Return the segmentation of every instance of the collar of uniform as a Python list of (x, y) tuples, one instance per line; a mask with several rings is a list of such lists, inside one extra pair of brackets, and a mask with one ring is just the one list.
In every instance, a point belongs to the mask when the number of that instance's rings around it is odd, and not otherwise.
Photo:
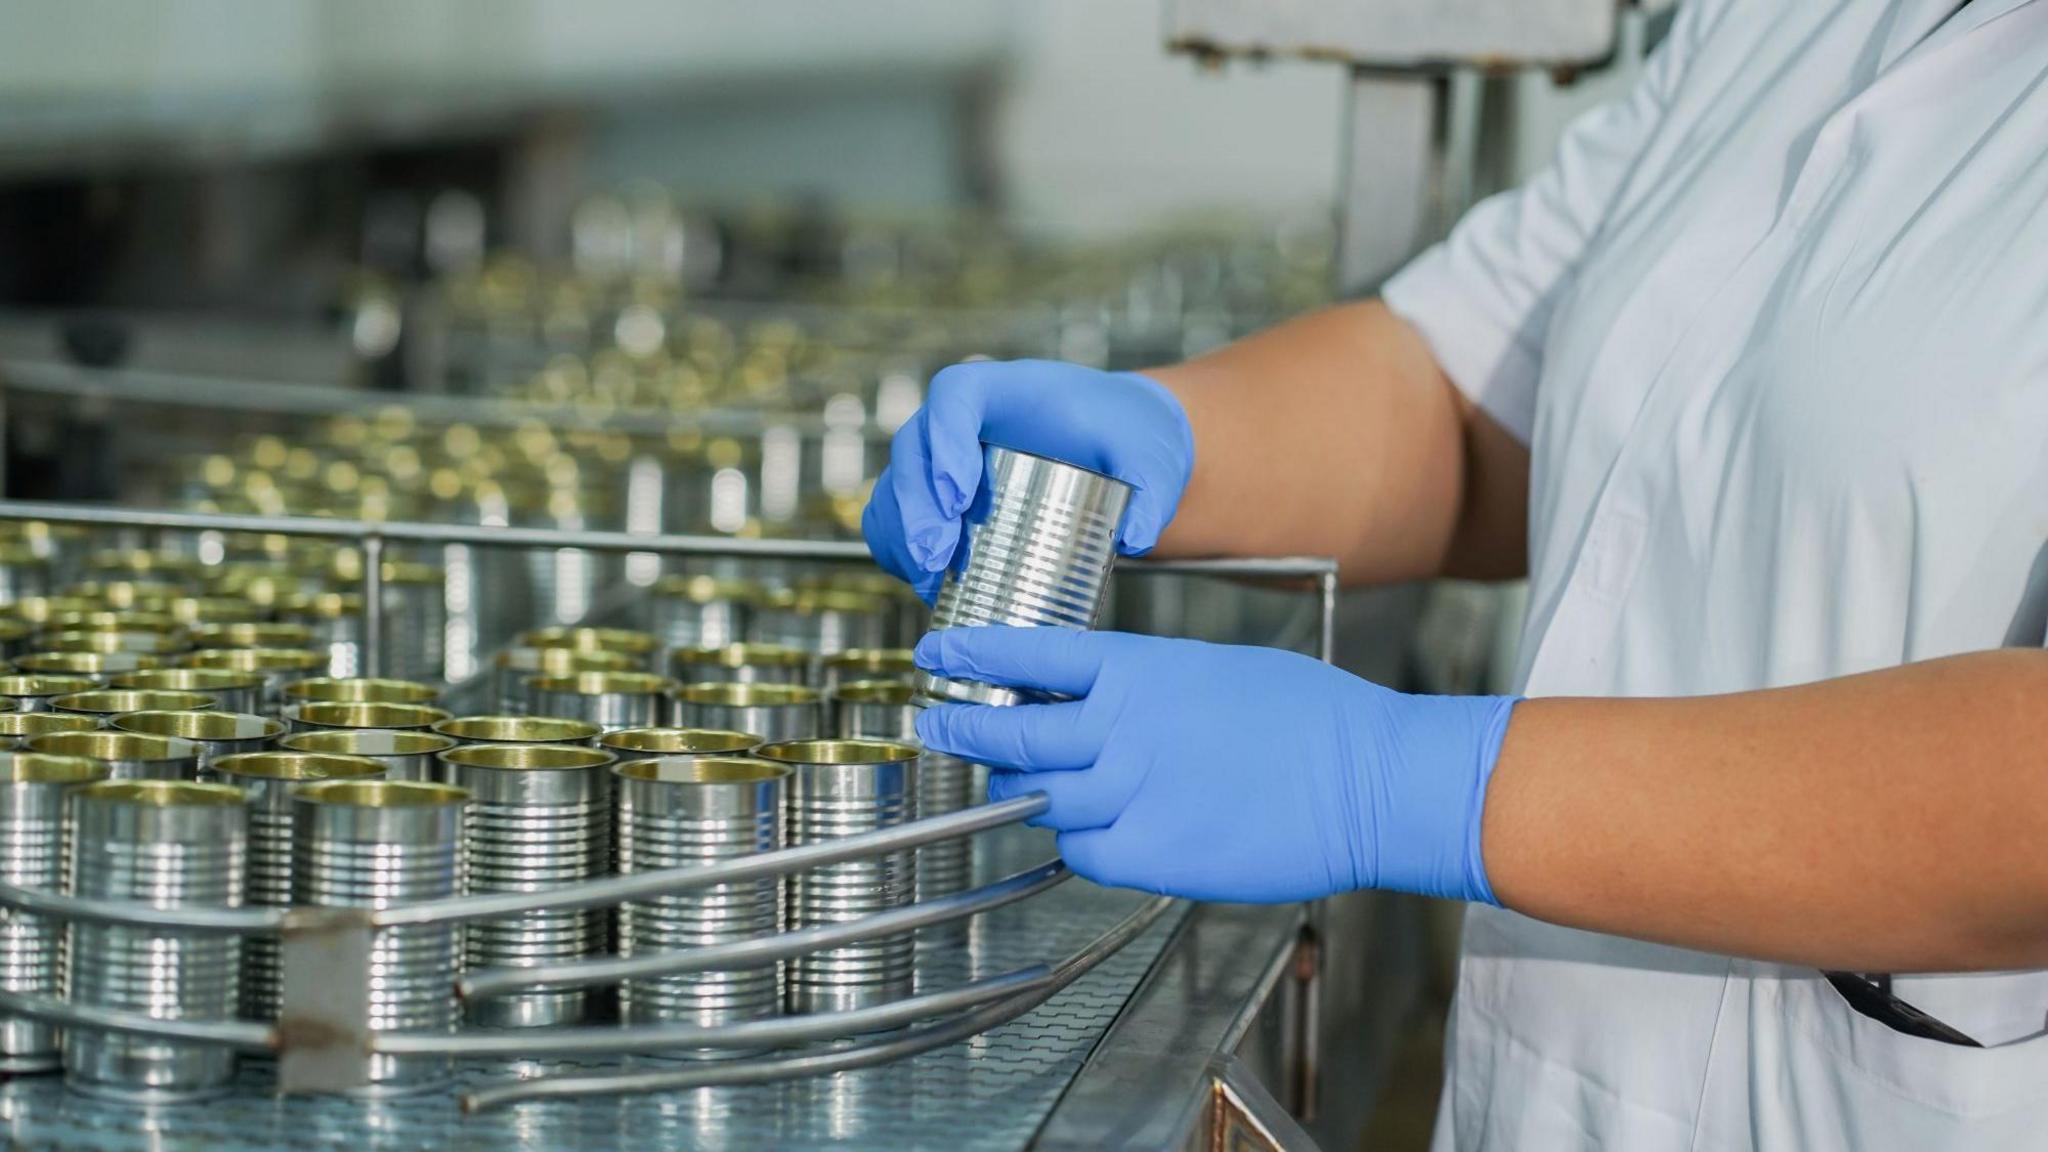
[(1992, 19), (2037, 0), (1968, 0), (1959, 7), (1957, 0), (1902, 0), (1896, 7), (1893, 23), (1880, 57), (1879, 71), (1887, 70), (1908, 55), (1931, 51), (1981, 26)]

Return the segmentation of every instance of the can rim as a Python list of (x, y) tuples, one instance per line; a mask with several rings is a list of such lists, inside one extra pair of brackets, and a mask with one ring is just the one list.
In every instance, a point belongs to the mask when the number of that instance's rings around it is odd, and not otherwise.
[(686, 786), (710, 786), (761, 783), (785, 779), (793, 775), (795, 769), (785, 764), (751, 758), (706, 756), (702, 757), (655, 757), (632, 761), (615, 766), (612, 772), (620, 778), (644, 783)]
[(599, 737), (603, 731), (600, 725), (579, 719), (505, 714), (453, 716), (433, 725), (433, 732), (462, 741), (484, 741), (502, 743), (544, 743), (583, 740)]
[[(285, 736), (279, 743), (280, 750), (312, 754), (367, 757), (436, 754), (458, 747), (459, 741), (431, 730), (409, 729), (339, 728), (309, 730)], [(373, 739), (388, 742), (392, 747), (382, 750), (368, 750), (354, 746)]]
[(745, 753), (760, 745), (763, 741), (758, 736), (734, 730), (664, 726), (652, 726), (618, 730), (603, 735), (599, 741), (599, 747), (621, 751), (665, 754), (698, 754)]
[(694, 664), (707, 664), (724, 668), (736, 668), (750, 666), (803, 666), (811, 659), (810, 654), (801, 648), (784, 645), (744, 642), (715, 646), (678, 648), (671, 656), (671, 666), (679, 668)]
[[(201, 741), (256, 740), (274, 739), (285, 731), (285, 725), (278, 720), (252, 714), (186, 709), (138, 710), (115, 716), (112, 723), (116, 730), (146, 735), (172, 737)], [(244, 731), (253, 726), (256, 731)]]
[(302, 751), (260, 751), (227, 756), (214, 761), (212, 770), (222, 775), (262, 780), (308, 781), (318, 780), (349, 780), (380, 776), (386, 771), (386, 766), (367, 757)]
[(797, 765), (870, 765), (915, 761), (921, 754), (921, 749), (914, 744), (865, 738), (826, 738), (784, 741), (765, 745), (755, 750), (755, 757), (778, 763)]
[(196, 758), (201, 750), (197, 744), (187, 739), (123, 732), (111, 728), (49, 733), (29, 738), (26, 746), (28, 751), (67, 755), (79, 755), (101, 760), (146, 761), (172, 761)]
[(213, 708), (216, 703), (212, 697), (195, 692), (147, 689), (100, 689), (96, 688), (52, 698), (49, 702), (53, 709), (86, 714), (113, 715), (148, 712), (198, 712)]
[(855, 704), (877, 704), (893, 706), (907, 706), (914, 702), (916, 694), (912, 686), (901, 681), (889, 680), (862, 680), (843, 683), (834, 688), (833, 697), (837, 702)]
[(293, 790), (292, 797), (295, 802), (315, 805), (385, 809), (460, 806), (470, 803), (471, 793), (466, 789), (433, 782), (377, 780), (324, 780), (303, 785)]
[(439, 758), (445, 764), (458, 767), (505, 771), (578, 771), (602, 768), (615, 764), (617, 757), (608, 751), (579, 745), (549, 744), (472, 744), (459, 746), (442, 753)]
[(82, 801), (156, 808), (239, 806), (247, 802), (242, 789), (222, 784), (181, 781), (115, 779), (83, 785), (71, 794)]
[(85, 757), (42, 753), (9, 751), (0, 753), (0, 783), (19, 784), (65, 784), (88, 783), (106, 779), (111, 771), (105, 763)]
[(282, 687), (282, 694), (291, 700), (307, 703), (369, 703), (424, 704), (439, 699), (440, 691), (432, 685), (417, 681), (379, 677), (312, 677), (292, 682)]

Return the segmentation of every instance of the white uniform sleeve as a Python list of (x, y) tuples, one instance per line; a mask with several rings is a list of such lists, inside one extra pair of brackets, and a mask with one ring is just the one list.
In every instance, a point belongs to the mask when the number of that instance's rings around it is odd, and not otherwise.
[(1383, 285), (1382, 296), (1389, 308), (1418, 328), (1454, 385), (1526, 443), (1531, 437), (1544, 334), (1558, 294), (1663, 116), (1705, 27), (1727, 6), (1722, 0), (1689, 0), (1666, 39), (1652, 55), (1634, 93), (1584, 113), (1570, 124), (1549, 167), (1522, 186), (1488, 198), (1468, 211), (1446, 240), (1424, 251)]

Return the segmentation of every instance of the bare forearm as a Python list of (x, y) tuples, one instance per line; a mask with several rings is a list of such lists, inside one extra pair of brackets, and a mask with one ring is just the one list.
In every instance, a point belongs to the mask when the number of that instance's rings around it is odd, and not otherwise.
[(1538, 699), (1518, 705), (1488, 794), (1483, 849), (1495, 892), (1507, 906), (1554, 922), (1714, 951), (1842, 969), (1896, 971), (1977, 970), (2048, 965), (2048, 669), (2048, 652), (2000, 651), (1933, 661), (1800, 687), (1705, 698), (1658, 700)]
[(1175, 519), (1161, 541), (1161, 554), (1313, 554), (1337, 556), (1350, 583), (1377, 583), (1439, 575), (1503, 577), (1519, 574), (1524, 565), (1528, 453), (1503, 430), (1461, 400), (1416, 332), (1377, 301), (1365, 301), (1302, 317), (1185, 364), (1148, 372), (1180, 397), (1194, 429), (1196, 467)]

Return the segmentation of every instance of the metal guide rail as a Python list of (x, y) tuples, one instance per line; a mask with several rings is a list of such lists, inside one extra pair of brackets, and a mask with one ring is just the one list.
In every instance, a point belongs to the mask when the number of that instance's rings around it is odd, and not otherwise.
[[(287, 1094), (347, 1094), (370, 1083), (370, 1063), (380, 1056), (453, 1056), (469, 1061), (516, 1061), (520, 1076), (462, 1074), (457, 1099), (466, 1113), (542, 1099), (656, 1093), (793, 1081), (908, 1061), (1029, 1019), (1141, 938), (1155, 941), (1186, 905), (1071, 885), (1064, 865), (1045, 858), (1045, 840), (1008, 827), (1045, 811), (1047, 800), (1036, 793), (865, 833), (707, 864), (614, 875), (537, 891), (457, 896), (380, 908), (165, 908), (0, 884), (0, 906), (68, 922), (280, 939), (286, 980), (276, 1020), (178, 1020), (72, 1003), (48, 994), (0, 993), (0, 1012), (71, 1028), (222, 1047), (276, 1057), (274, 1090)], [(517, 991), (609, 986), (629, 979), (772, 963), (825, 948), (963, 922), (997, 935), (1036, 908), (1064, 904), (1058, 916), (1013, 939), (1061, 943), (1064, 953), (1023, 956), (1001, 949), (1001, 963), (962, 966), (941, 960), (908, 997), (858, 1008), (752, 1020), (711, 1028), (677, 1025), (595, 1025), (452, 1032), (372, 1031), (366, 1008), (372, 939), (380, 932), (550, 910), (589, 909), (749, 880), (785, 877), (808, 869), (985, 833), (1010, 873), (963, 891), (840, 922), (684, 950), (589, 958), (543, 966), (449, 972), (452, 995), (466, 1001)], [(252, 532), (355, 542), (363, 554), (365, 664), (375, 671), (385, 646), (382, 561), (390, 544), (450, 544), (707, 557), (860, 562), (869, 556), (859, 543), (204, 514), (0, 500), (0, 520), (189, 532)], [(1319, 598), (1318, 656), (1330, 660), (1337, 584), (1335, 562), (1314, 558), (1128, 562), (1119, 571), (1307, 582)], [(632, 1058), (669, 1049), (734, 1052), (723, 1059), (638, 1063)], [(1099, 1039), (1113, 1011), (1081, 1035)], [(1144, 969), (1124, 973), (1126, 994)]]

